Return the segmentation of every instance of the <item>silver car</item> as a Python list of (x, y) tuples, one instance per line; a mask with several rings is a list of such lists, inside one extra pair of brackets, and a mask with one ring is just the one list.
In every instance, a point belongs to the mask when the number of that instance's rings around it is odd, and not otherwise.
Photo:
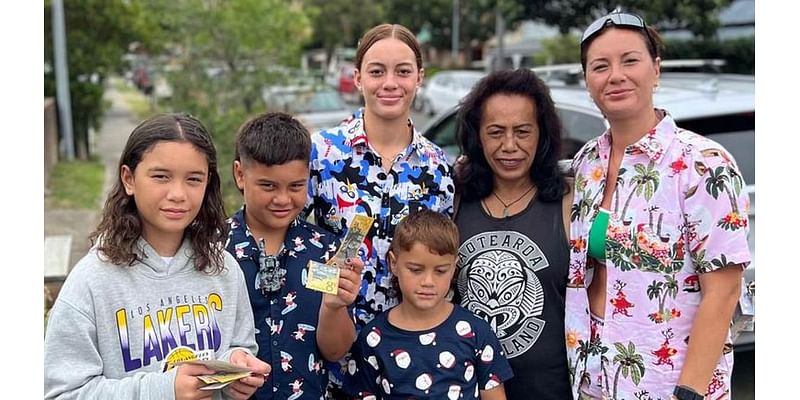
[(301, 121), (309, 130), (312, 134), (322, 129), (334, 127), (351, 114), (352, 110), (350, 105), (346, 104), (341, 95), (335, 90), (326, 86), (320, 87), (301, 85), (295, 86), (276, 86), (265, 88), (262, 92), (262, 98), (266, 105), (268, 111), (283, 111), (291, 114)]
[(438, 72), (431, 78), (426, 80), (418, 92), (415, 101), (415, 108), (429, 115), (434, 115), (439, 112), (446, 110), (458, 104), (461, 99), (469, 92), (476, 82), (486, 75), (483, 71), (459, 70), (447, 70)]
[[(749, 245), (751, 255), (755, 260), (755, 143), (755, 76), (708, 73), (684, 72), (662, 72), (659, 87), (654, 99), (655, 106), (666, 109), (680, 127), (696, 132), (717, 141), (733, 155), (742, 173), (750, 199), (749, 222), (750, 226)], [(540, 74), (550, 87), (552, 97), (564, 128), (564, 143), (562, 157), (568, 161), (589, 140), (603, 132), (609, 125), (588, 95), (582, 81), (574, 76), (575, 66), (571, 65), (565, 79), (563, 74), (550, 74), (560, 69), (549, 67)], [(423, 130), (423, 134), (445, 150), (449, 160), (454, 161), (459, 153), (456, 137), (456, 117), (457, 107), (452, 107), (433, 118)], [(755, 318), (741, 317), (737, 308), (735, 351), (754, 349)], [(755, 300), (755, 263), (751, 262), (745, 271), (745, 289), (742, 300)]]

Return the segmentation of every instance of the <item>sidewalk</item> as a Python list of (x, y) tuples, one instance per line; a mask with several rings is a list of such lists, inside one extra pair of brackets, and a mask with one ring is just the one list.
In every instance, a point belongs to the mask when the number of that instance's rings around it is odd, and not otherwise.
[(112, 86), (108, 85), (104, 98), (112, 102), (112, 106), (106, 111), (101, 128), (96, 137), (96, 152), (105, 167), (105, 180), (101, 197), (96, 210), (44, 209), (44, 231), (45, 237), (59, 235), (70, 235), (72, 239), (68, 266), (70, 270), (85, 254), (90, 246), (88, 236), (97, 226), (102, 208), (108, 193), (115, 182), (117, 173), (117, 165), (128, 136), (138, 122), (123, 98)]

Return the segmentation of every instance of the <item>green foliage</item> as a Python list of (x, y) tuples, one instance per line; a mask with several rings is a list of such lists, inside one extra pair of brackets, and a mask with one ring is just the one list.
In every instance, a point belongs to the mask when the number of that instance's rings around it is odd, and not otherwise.
[(635, 12), (642, 15), (649, 24), (658, 27), (683, 28), (687, 29), (699, 36), (706, 37), (712, 37), (719, 25), (717, 14), (720, 9), (730, 4), (730, 0), (540, 0), (523, 2), (523, 15), (557, 25), (563, 33), (567, 32), (572, 28), (583, 29), (596, 18), (606, 14), (621, 5), (622, 10)]
[(751, 75), (755, 73), (755, 41), (754, 37), (748, 37), (722, 41), (714, 40), (674, 40), (666, 41), (664, 52), (664, 59), (696, 59), (700, 58), (709, 59), (723, 59), (727, 62), (722, 71), (728, 73), (746, 74)]
[[(121, 58), (132, 41), (148, 42), (151, 36), (141, 20), (141, 10), (137, 2), (94, 0), (73, 0), (64, 2), (64, 11), (69, 79), (69, 90), (71, 99), (73, 126), (76, 154), (80, 159), (88, 159), (88, 128), (99, 129), (101, 120), (105, 107), (103, 100), (103, 86), (108, 76), (120, 70), (123, 64)], [(45, 19), (44, 45), (45, 43), (45, 63), (52, 67), (44, 75), (45, 96), (55, 97), (55, 82), (52, 22), (52, 6), (50, 0), (46, 0), (44, 5)]]
[(46, 198), (47, 208), (87, 209), (92, 210), (99, 208), (104, 176), (104, 167), (99, 161), (87, 161), (60, 162), (54, 165), (49, 182), (49, 194)]
[(241, 205), (241, 197), (231, 175), (234, 136), (239, 126), (248, 118), (265, 110), (260, 94), (265, 86), (285, 81), (291, 72), (284, 67), (298, 64), (301, 45), (311, 37), (310, 21), (307, 15), (293, 4), (280, 0), (232, 0), (220, 1), (186, 0), (167, 2), (152, 0), (145, 3), (149, 12), (160, 16), (164, 39), (173, 40), (169, 44), (176, 56), (170, 61), (167, 79), (173, 91), (172, 97), (161, 102), (162, 111), (191, 113), (203, 122), (212, 134), (218, 153), (218, 169), (220, 173), (227, 212), (231, 213)]
[(575, 63), (580, 62), (580, 45), (578, 36), (570, 34), (561, 34), (554, 38), (550, 38), (542, 40), (542, 51), (534, 55), (534, 65), (558, 64)]

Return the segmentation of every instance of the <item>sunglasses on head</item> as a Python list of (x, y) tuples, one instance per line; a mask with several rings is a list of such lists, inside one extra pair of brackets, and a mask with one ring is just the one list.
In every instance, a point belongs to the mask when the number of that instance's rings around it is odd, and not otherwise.
[(581, 39), (581, 44), (603, 31), (608, 25), (630, 27), (644, 30), (651, 44), (653, 43), (653, 39), (651, 38), (648, 30), (643, 18), (635, 14), (619, 11), (615, 11), (596, 20), (589, 25), (584, 32)]

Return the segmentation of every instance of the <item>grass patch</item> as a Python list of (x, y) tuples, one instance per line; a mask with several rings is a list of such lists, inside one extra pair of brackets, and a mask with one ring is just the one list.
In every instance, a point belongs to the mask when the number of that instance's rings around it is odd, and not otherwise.
[(112, 80), (112, 84), (115, 90), (119, 92), (139, 121), (143, 120), (156, 113), (157, 110), (155, 110), (151, 102), (144, 94), (134, 87), (127, 84), (122, 77)]
[(47, 208), (87, 209), (97, 209), (100, 205), (100, 199), (104, 178), (104, 167), (98, 160), (86, 161), (58, 162), (53, 169), (49, 181), (49, 194), (45, 200)]

